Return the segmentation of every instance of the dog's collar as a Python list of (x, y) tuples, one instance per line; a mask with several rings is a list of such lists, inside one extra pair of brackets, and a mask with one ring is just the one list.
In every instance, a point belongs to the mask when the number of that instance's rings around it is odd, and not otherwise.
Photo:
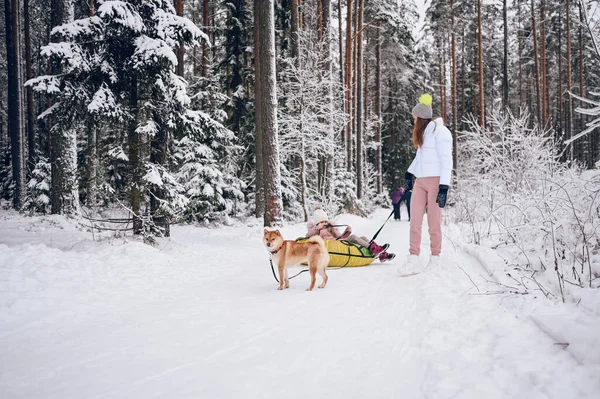
[(281, 246), (274, 251), (268, 251), (272, 254), (270, 255), (275, 255), (280, 251), (283, 246), (283, 243)]

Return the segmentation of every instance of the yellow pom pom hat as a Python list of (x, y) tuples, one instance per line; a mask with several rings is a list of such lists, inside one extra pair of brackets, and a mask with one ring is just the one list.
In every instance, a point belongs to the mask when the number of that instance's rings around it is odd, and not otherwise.
[(432, 119), (433, 114), (431, 105), (433, 101), (432, 96), (427, 93), (422, 95), (421, 95), (419, 99), (419, 103), (412, 109), (412, 115), (419, 118), (424, 119)]

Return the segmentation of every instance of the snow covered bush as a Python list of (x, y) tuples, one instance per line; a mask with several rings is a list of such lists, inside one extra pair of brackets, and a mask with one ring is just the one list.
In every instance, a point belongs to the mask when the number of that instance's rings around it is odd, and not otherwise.
[(498, 112), (490, 115), (489, 128), (481, 128), (473, 118), (467, 122), (468, 130), (459, 133), (458, 144), (457, 186), (454, 196), (456, 202), (450, 216), (463, 227), (462, 233), (470, 242), (490, 246), (504, 257), (508, 268), (544, 276), (546, 283), (555, 288), (556, 295), (564, 294), (565, 286), (600, 287), (600, 193), (600, 170), (582, 172), (580, 167), (560, 164), (555, 145), (550, 135), (536, 125), (531, 129), (527, 114), (517, 118), (511, 114), (503, 115)]

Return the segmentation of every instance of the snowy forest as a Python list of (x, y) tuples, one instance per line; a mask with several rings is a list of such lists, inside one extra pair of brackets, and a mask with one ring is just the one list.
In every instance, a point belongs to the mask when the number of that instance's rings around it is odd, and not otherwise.
[[(536, 226), (557, 216), (559, 206), (566, 215), (568, 202), (589, 216), (577, 218), (573, 228), (587, 246), (598, 225), (598, 174), (584, 179), (574, 178), (598, 167), (600, 142), (600, 12), (597, 0), (433, 0), (421, 3), (410, 0), (224, 0), (126, 1), (4, 0), (3, 6), (0, 86), (8, 88), (0, 93), (0, 193), (5, 205), (28, 214), (62, 214), (102, 221), (121, 211), (121, 221), (131, 221), (131, 230), (148, 238), (168, 235), (171, 224), (191, 222), (210, 223), (251, 216), (262, 218), (266, 227), (288, 220), (306, 220), (314, 203), (333, 211), (365, 215), (376, 206), (388, 206), (390, 193), (400, 182), (415, 151), (410, 141), (413, 124), (410, 110), (421, 93), (430, 92), (434, 97), (434, 113), (442, 117), (454, 136), (455, 177), (450, 198), (453, 221), (470, 223), (473, 242), (490, 233), (492, 221), (507, 241), (520, 242), (511, 226)], [(532, 216), (526, 201), (549, 200)], [(562, 195), (576, 195), (576, 204)]]
[[(600, 390), (600, 35), (600, 0), (5, 0), (0, 3), (0, 220), (0, 398), (298, 398), (493, 398), (596, 399)], [(405, 175), (415, 156), (413, 107), (431, 97), (435, 123), (426, 126), (441, 127), (445, 149), (442, 153), (450, 181), (421, 196), (421, 208), (411, 217), (406, 193), (392, 214), (392, 196), (407, 186)], [(328, 264), (317, 272), (311, 265), (287, 272), (294, 260), (344, 256), (344, 265)], [(310, 233), (319, 226), (341, 234), (325, 241), (343, 245), (343, 252), (310, 249), (325, 243)], [(323, 289), (305, 288), (315, 275)], [(423, 268), (406, 274), (411, 259)], [(349, 266), (351, 255), (369, 263)], [(266, 243), (266, 235), (276, 235), (279, 245)], [(440, 175), (421, 174), (415, 183)]]

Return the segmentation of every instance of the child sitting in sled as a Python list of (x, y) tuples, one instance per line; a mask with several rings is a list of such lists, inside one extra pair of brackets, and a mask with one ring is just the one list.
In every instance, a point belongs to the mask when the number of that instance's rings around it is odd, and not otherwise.
[(330, 221), (326, 213), (321, 209), (317, 209), (314, 211), (313, 218), (307, 224), (308, 230), (305, 237), (310, 237), (315, 235), (319, 235), (325, 240), (344, 240), (349, 242), (358, 244), (369, 249), (370, 252), (382, 262), (392, 260), (396, 255), (385, 251), (390, 247), (387, 243), (382, 246), (380, 246), (373, 241), (369, 241), (367, 237), (352, 234), (351, 226), (347, 226), (345, 230), (341, 233), (336, 228), (334, 222)]

